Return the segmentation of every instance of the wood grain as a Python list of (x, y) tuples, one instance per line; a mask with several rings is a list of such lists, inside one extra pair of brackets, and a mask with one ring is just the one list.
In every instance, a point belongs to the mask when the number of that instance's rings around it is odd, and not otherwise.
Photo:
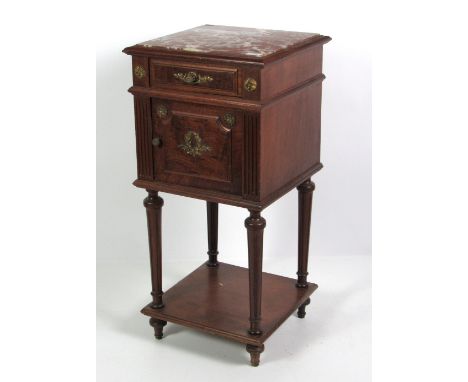
[(275, 192), (295, 177), (320, 163), (320, 145), (321, 83), (314, 83), (284, 97), (262, 109), (260, 118), (261, 122), (260, 173), (260, 201)]
[(137, 150), (137, 165), (138, 179), (153, 180), (153, 163), (152, 142), (151, 144), (152, 137), (150, 100), (146, 97), (134, 97), (135, 123), (135, 127)]
[(265, 219), (261, 216), (259, 211), (250, 210), (250, 215), (245, 221), (245, 227), (247, 228), (248, 248), (249, 278), (249, 289), (250, 315), (249, 319), (250, 323), (249, 333), (253, 335), (262, 335), (261, 312), (262, 290), (262, 273), (263, 251), (263, 232), (266, 225)]
[[(134, 86), (138, 86), (147, 87), (149, 86), (149, 78), (148, 61), (148, 57), (144, 56), (133, 56), (132, 59), (132, 70), (133, 82)], [(137, 76), (135, 70), (139, 65), (144, 71), (144, 76), (142, 77)]]
[(311, 217), (312, 201), (313, 192), (315, 188), (315, 185), (309, 178), (297, 187), (298, 191), (298, 272), (297, 270), (298, 280), (296, 286), (302, 288), (306, 288), (307, 286), (309, 246)]
[[(207, 25), (126, 48), (123, 52), (132, 55), (133, 86), (128, 91), (134, 95), (138, 177), (133, 184), (149, 191), (144, 203), (147, 212), (153, 301), (141, 311), (149, 317), (157, 339), (163, 339), (163, 329), (167, 322), (184, 325), (246, 344), (252, 366), (258, 366), (265, 341), (296, 309), (299, 318), (305, 318), (305, 310), (317, 285), (307, 282), (312, 195), (314, 185), (309, 178), (323, 167), (320, 161), (321, 107), (323, 45), (330, 41), (329, 37), (316, 34)], [(161, 213), (163, 201), (157, 194), (161, 191), (206, 201), (208, 245), (208, 261), (166, 292), (162, 292)], [(297, 280), (262, 272), (264, 219), (261, 215), (262, 210), (296, 187), (299, 193), (298, 223)], [(245, 222), (248, 246), (248, 269), (218, 262), (218, 202), (246, 208), (250, 213)], [(191, 72), (204, 76), (206, 81), (183, 82), (176, 74)], [(245, 86), (247, 79), (251, 85), (255, 80), (256, 86)]]
[(294, 279), (263, 272), (262, 277), (263, 286), (262, 301), (262, 316), (261, 323), (263, 331), (260, 336), (248, 334), (249, 322), (249, 274), (248, 269), (220, 262), (219, 266), (213, 268), (202, 265), (164, 293), (165, 305), (162, 309), (153, 309), (150, 304), (142, 309), (142, 313), (148, 316), (221, 336), (242, 343), (256, 345), (262, 345), (285, 320), (298, 309), (317, 288), (316, 284), (309, 283), (309, 288), (296, 288)]
[(147, 220), (150, 256), (151, 273), (152, 289), (151, 294), (153, 297), (152, 307), (156, 309), (162, 308), (164, 305), (162, 297), (163, 293), (162, 288), (162, 246), (161, 223), (161, 212), (164, 202), (162, 198), (158, 196), (158, 192), (148, 190), (148, 196), (144, 200), (144, 204), (147, 214)]
[[(155, 180), (181, 185), (204, 188), (235, 194), (241, 194), (242, 180), (241, 176), (242, 166), (243, 118), (236, 110), (175, 102), (163, 99), (153, 99), (153, 116), (155, 135), (162, 138), (162, 146), (154, 148)], [(202, 144), (208, 148), (198, 156), (187, 154), (181, 147), (184, 143), (186, 134), (195, 134), (202, 140)], [(235, 116), (235, 125), (227, 128), (222, 122), (222, 118), (227, 112)], [(160, 103), (168, 108), (168, 115), (162, 118), (157, 115), (157, 107)]]
[(290, 89), (292, 89), (322, 73), (322, 58), (323, 46), (319, 45), (314, 45), (266, 65), (261, 72), (261, 80), (262, 84), (261, 95), (261, 100), (268, 100)]
[(208, 249), (207, 253), (209, 257), (207, 262), (207, 266), (214, 267), (218, 266), (218, 262), (217, 257), (219, 252), (218, 251), (218, 203), (207, 202), (207, 217)]
[(222, 203), (234, 206), (258, 210), (263, 210), (280, 198), (295, 188), (299, 184), (319, 171), (324, 166), (319, 163), (298, 176), (292, 179), (283, 186), (259, 202), (243, 198), (241, 195), (234, 195), (209, 189), (178, 185), (157, 181), (148, 181), (137, 179), (132, 183), (137, 187), (159, 191), (166, 192), (177, 195), (199, 199), (218, 203)]
[[(163, 88), (178, 90), (185, 92), (207, 92), (213, 94), (222, 94), (236, 96), (238, 92), (238, 68), (234, 67), (223, 67), (212, 65), (179, 62), (159, 60), (150, 60), (151, 74), (151, 86), (155, 88)], [(195, 84), (187, 84), (173, 76), (176, 73), (186, 73), (193, 72), (203, 76), (211, 76), (211, 81)]]
[(259, 176), (258, 178), (259, 170), (259, 115), (252, 113), (244, 113), (244, 134), (243, 157), (243, 196), (247, 199), (258, 200), (259, 192)]

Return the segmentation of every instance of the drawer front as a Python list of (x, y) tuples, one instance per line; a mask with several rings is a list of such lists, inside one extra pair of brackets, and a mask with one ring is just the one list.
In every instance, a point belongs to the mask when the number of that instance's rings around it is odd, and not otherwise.
[(153, 130), (153, 153), (155, 173), (155, 179), (163, 182), (237, 194), (241, 194), (242, 182), (242, 122), (242, 116), (240, 112), (223, 108), (177, 102), (152, 98)]
[(156, 60), (151, 60), (150, 64), (151, 70), (151, 87), (158, 88), (169, 88), (177, 90), (209, 93), (236, 96), (238, 95), (238, 68), (221, 67), (160, 61)]

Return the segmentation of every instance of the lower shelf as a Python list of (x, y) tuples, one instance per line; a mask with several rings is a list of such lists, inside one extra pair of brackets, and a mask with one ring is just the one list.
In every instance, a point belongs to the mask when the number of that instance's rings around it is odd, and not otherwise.
[(198, 268), (163, 294), (164, 308), (154, 309), (149, 304), (140, 311), (147, 316), (197, 329), (243, 343), (255, 345), (263, 344), (266, 340), (317, 288), (316, 284), (309, 283), (307, 288), (297, 288), (295, 284), (297, 280), (267, 273), (263, 273), (262, 279), (262, 301), (261, 328), (263, 332), (260, 336), (250, 335), (247, 331), (249, 327), (249, 302), (248, 269), (220, 262), (218, 267), (209, 267), (204, 264)]

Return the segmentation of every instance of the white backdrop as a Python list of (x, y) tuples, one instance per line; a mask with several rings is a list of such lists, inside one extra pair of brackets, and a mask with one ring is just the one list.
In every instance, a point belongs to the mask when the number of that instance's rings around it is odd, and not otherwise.
[[(174, 5), (143, 1), (125, 8), (113, 7), (100, 33), (97, 54), (97, 248), (98, 255), (97, 282), (98, 377), (104, 381), (154, 380), (154, 376), (176, 380), (217, 378), (222, 372), (226, 381), (250, 378), (251, 370), (244, 347), (172, 325), (167, 325), (165, 341), (155, 344), (146, 319), (137, 312), (149, 299), (150, 275), (145, 210), (142, 204), (146, 192), (131, 185), (136, 176), (135, 138), (132, 96), (126, 91), (131, 85), (131, 58), (120, 52), (126, 46), (203, 24), (217, 24), (312, 32), (329, 35), (334, 39), (325, 46), (324, 71), (327, 77), (323, 85), (322, 161), (325, 167), (312, 179), (316, 184), (313, 208), (309, 271), (309, 280), (319, 284), (319, 290), (312, 300), (306, 321), (291, 317), (269, 341), (261, 362), (259, 378), (295, 379), (305, 375), (320, 381), (347, 380), (351, 382), (366, 382), (370, 380), (370, 283), (371, 223), (371, 61), (367, 27), (362, 23), (352, 22), (348, 11), (356, 12), (356, 3), (349, 9), (314, 5), (310, 2), (289, 2), (274, 9), (271, 2), (237, 1), (235, 7), (227, 3), (202, 1)], [(162, 193), (165, 203), (163, 210), (163, 291), (167, 289), (207, 259), (206, 202)], [(297, 192), (293, 191), (263, 211), (267, 222), (264, 238), (264, 271), (294, 277), (297, 270)], [(244, 220), (248, 214), (245, 209), (219, 205), (219, 260), (238, 265), (247, 266), (247, 247)]]
[[(372, 42), (373, 98), (373, 216), (373, 380), (468, 380), (463, 346), (468, 340), (465, 297), (467, 192), (466, 165), (466, 91), (468, 58), (463, 47), (467, 27), (461, 1), (438, 2), (416, 1), (375, 2), (355, 0), (260, 2), (179, 1), (175, 3), (148, 1), (27, 1), (5, 3), (0, 38), (15, 63), (2, 72), (2, 174), (8, 184), (1, 189), (1, 300), (15, 312), (24, 311), (25, 296), (41, 296), (27, 299), (28, 308), (34, 315), (35, 330), (30, 331), (31, 315), (3, 314), (1, 337), (7, 357), (0, 370), (1, 381), (36, 379), (77, 382), (94, 380), (94, 313), (97, 308), (98, 358), (98, 380), (115, 382), (220, 378), (227, 381), (255, 377), (262, 380), (370, 381), (370, 256), (358, 256), (353, 253), (369, 253), (369, 226), (370, 46)], [(150, 286), (144, 220), (141, 203), (142, 192), (131, 187), (134, 166), (131, 100), (122, 90), (130, 86), (129, 59), (118, 53), (123, 46), (197, 24), (210, 23), (245, 25), (251, 26), (311, 31), (329, 34), (335, 39), (326, 46), (325, 69), (323, 172), (315, 177), (317, 188), (313, 229), (311, 279), (320, 283), (304, 321), (290, 317), (268, 341), (259, 369), (248, 368), (248, 355), (240, 345), (167, 324), (168, 338), (156, 344), (146, 319), (136, 312), (148, 299)], [(97, 45), (98, 149), (98, 256), (98, 305), (95, 304), (94, 261), (95, 240), (94, 207), (94, 107), (95, 41)], [(174, 283), (200, 260), (165, 265), (164, 278)], [(289, 251), (280, 262), (279, 251), (270, 245), (267, 266), (290, 275), (281, 265), (294, 263)], [(271, 240), (276, 217), (290, 219), (280, 213), (288, 198), (268, 209), (267, 239)], [(177, 242), (169, 242), (171, 231), (166, 223), (166, 258), (182, 259)], [(237, 232), (238, 224), (225, 218), (223, 224), (237, 231), (223, 231), (224, 257), (235, 240), (225, 233)], [(184, 204), (183, 198), (166, 198), (167, 208), (178, 214)], [(28, 93), (27, 113), (21, 99)], [(191, 229), (203, 229), (185, 218)], [(441, 73), (444, 79), (432, 81), (435, 73)], [(64, 319), (64, 310), (72, 313), (73, 319)], [(434, 160), (434, 146), (437, 150), (439, 161)]]
[[(126, 91), (131, 85), (131, 57), (120, 52), (125, 47), (143, 41), (207, 23), (312, 32), (331, 36), (333, 40), (324, 46), (324, 72), (327, 77), (323, 84), (322, 129), (322, 161), (324, 168), (311, 179), (316, 183), (312, 214), (311, 255), (366, 255), (371, 253), (371, 65), (370, 48), (365, 23), (355, 23), (348, 17), (345, 4), (338, 15), (331, 6), (317, 5), (299, 12), (297, 7), (281, 7), (281, 12), (271, 12), (264, 17), (245, 17), (243, 9), (248, 9), (249, 15), (262, 15), (267, 3), (239, 1), (238, 12), (216, 12), (218, 2), (199, 2), (196, 7), (204, 12), (182, 12), (183, 8), (161, 7), (159, 3), (142, 1), (137, 7), (115, 8), (98, 36), (97, 53), (97, 245), (98, 259), (144, 260), (148, 259), (145, 213), (142, 201), (146, 194), (144, 190), (135, 188), (131, 183), (136, 177), (135, 141), (132, 96)], [(161, 193), (165, 203), (163, 210), (163, 248), (165, 261), (185, 258), (206, 260), (206, 223), (205, 202)], [(265, 233), (265, 271), (270, 261), (291, 256), (291, 272), (294, 272), (297, 241), (297, 192), (293, 191), (263, 211), (267, 222)], [(239, 264), (246, 264), (246, 233), (243, 224), (248, 212), (240, 208), (221, 205), (219, 213), (219, 258)], [(175, 13), (178, 17), (161, 17), (160, 13)]]

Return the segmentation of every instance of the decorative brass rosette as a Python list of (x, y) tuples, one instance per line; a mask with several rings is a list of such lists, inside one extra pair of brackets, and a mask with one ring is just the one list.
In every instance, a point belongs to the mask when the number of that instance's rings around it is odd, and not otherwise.
[(168, 113), (168, 111), (167, 106), (166, 106), (162, 104), (158, 104), (156, 107), (156, 111), (157, 115), (161, 118), (163, 118), (167, 117)]
[(146, 71), (141, 65), (137, 65), (134, 69), (134, 73), (137, 78), (141, 79), (146, 76)]
[(257, 86), (257, 82), (255, 79), (251, 78), (247, 78), (244, 83), (244, 87), (248, 92), (252, 92), (256, 90)]
[(222, 123), (227, 127), (231, 128), (235, 125), (236, 121), (236, 116), (231, 113), (225, 113), (221, 118)]

